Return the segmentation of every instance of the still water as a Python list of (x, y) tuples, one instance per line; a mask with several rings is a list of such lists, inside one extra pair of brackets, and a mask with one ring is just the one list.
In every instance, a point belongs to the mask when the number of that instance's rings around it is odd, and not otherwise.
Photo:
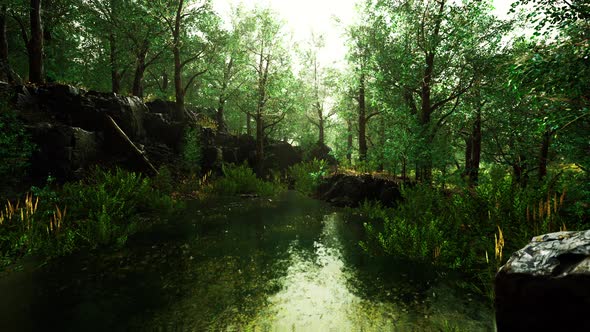
[(289, 191), (278, 199), (248, 199), (191, 204), (182, 218), (171, 224), (133, 238), (126, 248), (102, 254), (79, 254), (41, 268), (33, 268), (34, 261), (22, 271), (0, 278), (0, 331), (362, 331), (493, 331), (493, 313), (484, 299), (457, 287), (455, 278), (416, 263), (369, 256), (357, 245), (362, 238), (362, 219)]

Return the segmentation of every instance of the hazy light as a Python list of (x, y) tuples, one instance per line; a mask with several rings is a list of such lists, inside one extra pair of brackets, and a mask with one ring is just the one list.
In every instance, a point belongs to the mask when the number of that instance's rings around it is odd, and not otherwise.
[[(232, 8), (242, 3), (248, 8), (253, 8), (257, 5), (274, 9), (287, 24), (287, 31), (291, 31), (295, 42), (304, 43), (309, 40), (312, 32), (317, 35), (324, 35), (327, 44), (320, 54), (320, 65), (325, 66), (330, 66), (334, 64), (338, 66), (343, 66), (347, 49), (345, 43), (346, 39), (344, 35), (346, 27), (353, 23), (358, 15), (355, 11), (356, 0), (213, 0), (214, 9), (226, 20)], [(493, 0), (494, 14), (500, 18), (506, 18), (511, 4), (516, 0)]]
[(257, 5), (274, 9), (287, 25), (286, 29), (292, 33), (294, 42), (304, 43), (310, 39), (312, 33), (325, 36), (326, 45), (320, 54), (321, 66), (328, 66), (334, 63), (343, 64), (346, 52), (344, 29), (353, 22), (356, 15), (354, 7), (356, 0), (213, 0), (214, 9), (224, 18), (228, 18), (231, 8), (243, 3), (248, 8), (253, 8)]

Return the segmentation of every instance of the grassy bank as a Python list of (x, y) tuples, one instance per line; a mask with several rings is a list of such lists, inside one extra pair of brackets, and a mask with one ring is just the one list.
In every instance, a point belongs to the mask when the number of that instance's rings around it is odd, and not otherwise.
[(135, 173), (118, 169), (110, 171), (96, 168), (86, 180), (56, 185), (50, 177), (43, 188), (33, 187), (21, 200), (7, 201), (0, 214), (0, 267), (4, 267), (25, 256), (33, 255), (47, 259), (69, 254), (84, 248), (115, 247), (122, 247), (133, 233), (149, 228), (153, 223), (170, 218), (182, 203), (171, 198), (169, 190), (172, 186), (166, 177), (166, 172), (161, 172), (162, 176), (151, 179)]
[(470, 279), (466, 284), (493, 300), (492, 280), (498, 268), (505, 263), (512, 253), (526, 245), (536, 235), (563, 230), (580, 230), (589, 228), (587, 201), (590, 197), (587, 181), (575, 174), (563, 177), (557, 181), (530, 185), (524, 188), (514, 183), (511, 177), (501, 173), (485, 175), (477, 187), (458, 186), (453, 189), (442, 190), (432, 186), (420, 185), (402, 190), (404, 201), (395, 208), (385, 208), (378, 204), (369, 202), (350, 212), (364, 216), (367, 240), (360, 244), (369, 252), (427, 262), (446, 268), (463, 272)]

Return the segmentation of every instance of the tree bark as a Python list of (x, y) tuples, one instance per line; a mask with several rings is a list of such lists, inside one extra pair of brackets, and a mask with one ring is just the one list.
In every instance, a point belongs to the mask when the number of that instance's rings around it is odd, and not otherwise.
[(251, 116), (248, 112), (246, 115), (246, 133), (248, 136), (252, 136), (252, 128), (251, 123), (252, 121)]
[(358, 125), (359, 127), (358, 141), (359, 149), (359, 161), (365, 161), (367, 154), (366, 127), (367, 122), (366, 113), (365, 77), (363, 72), (360, 77), (358, 101), (359, 105)]
[(185, 104), (184, 96), (185, 98), (184, 88), (182, 82), (182, 66), (180, 50), (181, 27), (182, 13), (184, 1), (180, 0), (177, 8), (173, 33), (173, 45), (174, 67), (175, 98), (176, 106), (176, 114), (175, 118), (180, 121), (185, 121), (186, 117), (184, 108)]
[[(319, 128), (319, 137), (318, 142), (320, 146), (324, 146), (325, 144), (325, 120), (321, 117), (320, 116), (318, 128)], [(321, 114), (321, 111), (320, 112)]]
[(347, 119), (347, 150), (346, 157), (347, 159), (349, 164), (353, 163), (352, 162), (353, 139), (353, 130), (352, 121), (351, 119)]
[(256, 168), (258, 176), (262, 176), (264, 171), (264, 124), (262, 114), (258, 113), (256, 117)]
[(466, 141), (466, 152), (465, 169), (464, 174), (467, 179), (469, 186), (472, 187), (477, 186), (479, 177), (479, 170), (481, 155), (481, 144), (482, 140), (481, 125), (481, 110), (478, 110), (476, 117), (473, 124), (472, 131)]
[(143, 97), (143, 78), (145, 73), (146, 67), (146, 60), (148, 49), (147, 41), (144, 41), (142, 48), (137, 55), (136, 61), (136, 65), (132, 90), (132, 95), (139, 97)]
[(32, 83), (44, 83), (43, 54), (43, 31), (41, 17), (42, 0), (30, 0), (30, 21), (31, 37), (27, 45), (29, 60), (29, 81)]
[(0, 9), (0, 80), (4, 80), (12, 84), (20, 84), (21, 82), (20, 77), (14, 72), (10, 66), (8, 56), (8, 42), (6, 32), (6, 25), (7, 9), (6, 5), (2, 5)]
[(121, 76), (118, 70), (117, 61), (117, 56), (116, 39), (114, 33), (109, 33), (110, 56), (111, 78), (111, 91), (114, 93), (120, 93), (120, 86)]
[(549, 151), (551, 137), (552, 133), (548, 130), (544, 132), (542, 139), (539, 162), (539, 180), (541, 181), (547, 174), (548, 155)]

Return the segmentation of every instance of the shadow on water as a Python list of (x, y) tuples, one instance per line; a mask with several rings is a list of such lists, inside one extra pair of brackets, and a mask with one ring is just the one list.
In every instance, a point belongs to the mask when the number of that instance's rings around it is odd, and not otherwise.
[(452, 287), (452, 281), (439, 279), (430, 267), (367, 256), (358, 245), (360, 235), (359, 222), (320, 202), (290, 192), (278, 199), (234, 200), (195, 204), (188, 208), (183, 218), (174, 223), (135, 237), (125, 249), (97, 255), (89, 253), (73, 256), (37, 270), (29, 269), (0, 279), (0, 291), (3, 296), (0, 306), (0, 331), (58, 330), (63, 331), (220, 331), (396, 331), (451, 330), (455, 327), (468, 331), (493, 330), (492, 313), (483, 301)]

